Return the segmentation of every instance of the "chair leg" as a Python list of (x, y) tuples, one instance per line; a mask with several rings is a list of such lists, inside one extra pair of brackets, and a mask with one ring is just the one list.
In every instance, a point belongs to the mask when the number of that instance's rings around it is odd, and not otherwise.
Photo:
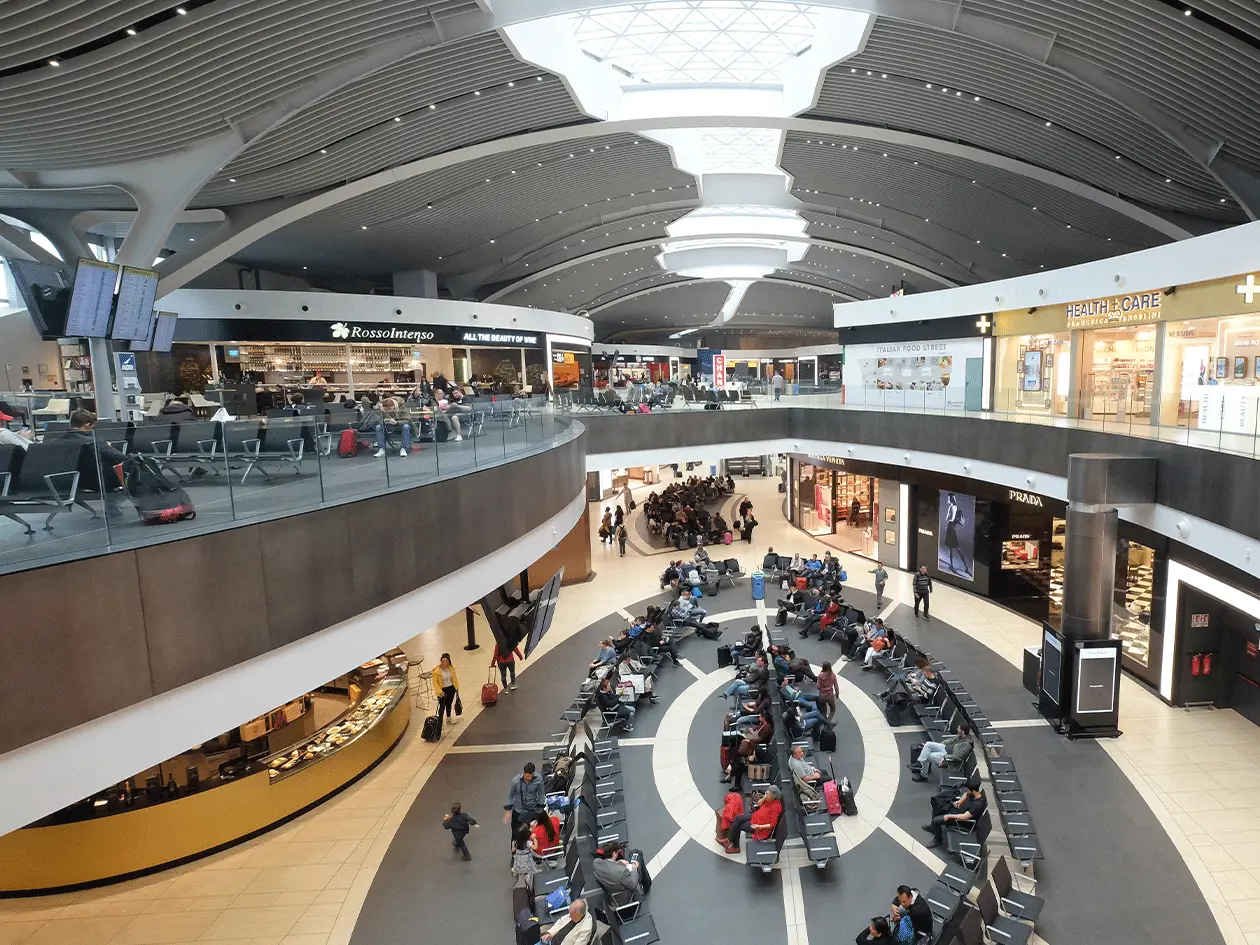
[(23, 526), (26, 535), (33, 535), (36, 531), (31, 525), (15, 513), (9, 512), (2, 512), (0, 515), (13, 521)]
[(94, 519), (100, 517), (96, 509), (88, 503), (81, 497), (76, 497), (74, 501), (74, 505), (82, 507), (88, 510)]

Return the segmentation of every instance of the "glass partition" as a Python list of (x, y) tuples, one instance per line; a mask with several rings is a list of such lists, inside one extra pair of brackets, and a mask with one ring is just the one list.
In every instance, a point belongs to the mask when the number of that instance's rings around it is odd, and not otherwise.
[(424, 407), (361, 419), (356, 412), (213, 421), (96, 424), (88, 430), (69, 430), (69, 421), (48, 421), (22, 445), (0, 444), (0, 559), (0, 574), (60, 561), (160, 543), (252, 521), (273, 518), (417, 486), (521, 458), (567, 442), (578, 432), (570, 418), (554, 416), (542, 398), (499, 398), (445, 413)]

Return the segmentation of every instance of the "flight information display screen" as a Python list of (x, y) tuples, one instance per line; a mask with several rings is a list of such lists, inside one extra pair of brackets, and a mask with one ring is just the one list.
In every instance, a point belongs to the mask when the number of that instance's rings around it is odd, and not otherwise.
[(155, 329), (156, 329), (156, 318), (150, 320), (148, 331), (144, 338), (132, 340), (130, 346), (130, 351), (150, 351), (152, 347)]
[(91, 259), (82, 258), (78, 260), (65, 329), (66, 337), (86, 337), (107, 338), (114, 295), (119, 269), (118, 265)]
[(156, 320), (156, 324), (153, 335), (152, 348), (153, 352), (170, 352), (172, 347), (177, 319), (177, 315), (173, 313), (158, 312)]
[(158, 281), (158, 274), (152, 270), (122, 266), (117, 303), (111, 335), (114, 340), (139, 340), (147, 338), (151, 332)]

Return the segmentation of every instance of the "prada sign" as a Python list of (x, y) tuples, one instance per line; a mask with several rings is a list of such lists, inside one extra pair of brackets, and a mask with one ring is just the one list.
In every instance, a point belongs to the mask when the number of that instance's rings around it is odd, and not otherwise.
[(537, 332), (445, 325), (375, 323), (294, 319), (182, 319), (176, 326), (176, 342), (228, 342), (273, 343), (298, 342), (332, 344), (425, 344), (478, 347), (482, 346), (539, 348), (545, 344), (545, 336)]
[(1008, 491), (1008, 496), (1009, 500), (1039, 508), (1044, 508), (1043, 499), (1038, 495), (1012, 489)]

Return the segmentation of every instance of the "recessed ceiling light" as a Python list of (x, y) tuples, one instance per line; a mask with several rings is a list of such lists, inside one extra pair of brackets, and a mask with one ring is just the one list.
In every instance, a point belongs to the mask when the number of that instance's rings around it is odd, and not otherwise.
[(436, 104), (432, 104), (432, 103), (428, 106), (429, 110), (436, 110)]
[(543, 76), (536, 76), (536, 81), (542, 82), (541, 81), (543, 80), (542, 77)]
[(324, 154), (328, 153), (326, 148), (321, 148), (319, 153)]
[(185, 8), (181, 6), (182, 7), (177, 7), (175, 12), (179, 15), (186, 15), (187, 12)]
[(366, 230), (369, 228), (365, 225), (361, 225), (361, 230)]
[(980, 101), (980, 97), (979, 96), (975, 96), (973, 100), (974, 102), (978, 102)]
[(134, 36), (137, 35), (137, 31), (133, 28), (128, 27), (125, 33), (130, 36)]
[(475, 90), (473, 94), (475, 95), (473, 96), (480, 96), (481, 94), (480, 90)]
[(53, 67), (60, 67), (60, 62), (56, 59), (48, 59), (48, 64)]
[(308, 268), (307, 266), (303, 266), (302, 268), (303, 270), (307, 270)]
[(509, 89), (515, 87), (515, 83), (513, 81), (509, 81), (508, 85)]
[(195, 242), (195, 238), (189, 237), (188, 240), (190, 242)]
[(489, 242), (491, 244), (495, 244), (496, 240), (494, 239), (490, 239)]
[(1184, 11), (1184, 16), (1189, 17), (1193, 15), (1193, 10), (1187, 7)]
[(887, 74), (885, 73), (881, 73), (881, 78), (885, 79), (887, 78)]
[(926, 83), (926, 88), (931, 89), (933, 88), (933, 85), (930, 83)]
[(236, 182), (236, 178), (229, 178), (229, 182), (233, 182), (234, 183)]
[(1166, 184), (1168, 184), (1172, 182), (1171, 179), (1172, 178), (1166, 178), (1165, 181)]
[(1047, 127), (1052, 127), (1052, 123), (1051, 121), (1047, 121), (1044, 123), (1046, 128)]

